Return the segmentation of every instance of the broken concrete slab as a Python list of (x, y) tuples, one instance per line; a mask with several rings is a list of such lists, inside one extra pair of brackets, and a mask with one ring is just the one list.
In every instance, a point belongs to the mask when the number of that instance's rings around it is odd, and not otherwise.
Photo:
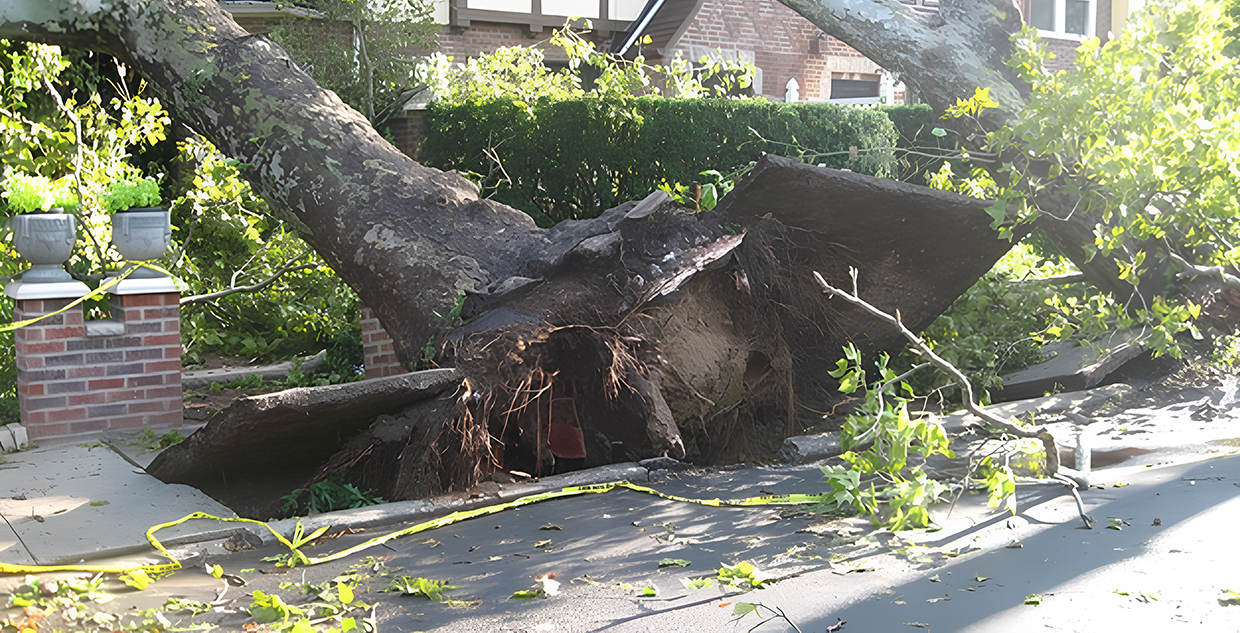
[(1135, 328), (1118, 332), (1091, 342), (1067, 341), (1054, 341), (1042, 347), (1045, 361), (1005, 375), (1003, 387), (994, 394), (996, 399), (1008, 401), (1025, 399), (1051, 392), (1070, 392), (1091, 389), (1104, 381), (1106, 377), (1146, 351), (1146, 347), (1138, 340), (1143, 331)]
[(188, 483), (245, 515), (245, 507), (268, 507), (274, 494), (277, 498), (305, 482), (323, 462), (337, 452), (350, 438), (368, 428), (380, 415), (390, 414), (459, 386), (463, 378), (456, 369), (437, 369), (345, 384), (296, 389), (239, 399), (185, 441), (162, 452), (146, 470), (166, 483)]

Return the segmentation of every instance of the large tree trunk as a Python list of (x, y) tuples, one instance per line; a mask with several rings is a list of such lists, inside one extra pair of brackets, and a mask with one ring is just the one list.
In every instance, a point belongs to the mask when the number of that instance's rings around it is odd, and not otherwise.
[[(25, 0), (0, 6), (0, 36), (98, 49), (127, 61), (143, 75), (172, 114), (244, 164), (243, 174), (276, 212), (291, 221), (340, 276), (380, 315), (405, 366), (416, 366), (425, 349), (465, 374), (468, 391), (458, 398), (435, 440), (417, 440), (449, 455), (440, 474), (442, 487), (470, 484), (494, 468), (517, 468), (538, 476), (562, 467), (554, 456), (594, 463), (666, 454), (704, 460), (735, 460), (773, 454), (783, 436), (798, 430), (797, 415), (816, 417), (836, 385), (826, 375), (845, 340), (859, 340), (868, 351), (899, 346), (898, 337), (822, 295), (811, 280), (812, 270), (847, 288), (849, 265), (858, 267), (860, 292), (881, 308), (902, 311), (909, 328), (924, 328), (1009, 247), (986, 228), (985, 202), (876, 179), (771, 160), (758, 167), (714, 213), (688, 213), (654, 197), (611, 210), (595, 220), (566, 222), (544, 231), (519, 211), (478, 197), (472, 185), (458, 176), (420, 166), (382, 140), (359, 114), (319, 87), (270, 40), (241, 31), (212, 0), (119, 1), (107, 9), (74, 0)], [(461, 289), (469, 293), (460, 312), (466, 324), (450, 331), (445, 319)], [(939, 47), (924, 61), (954, 59), (951, 48)], [(556, 436), (556, 424), (580, 430), (578, 437)], [(993, 55), (958, 66), (957, 73), (995, 59)], [(952, 85), (973, 85), (971, 74)]]

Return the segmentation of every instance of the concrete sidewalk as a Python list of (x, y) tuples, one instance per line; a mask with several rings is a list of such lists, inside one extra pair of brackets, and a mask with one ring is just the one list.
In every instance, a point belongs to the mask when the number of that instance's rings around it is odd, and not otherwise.
[[(55, 565), (150, 551), (144, 534), (149, 527), (196, 512), (231, 517), (236, 515), (201, 492), (187, 486), (164, 484), (144, 472), (140, 466), (102, 443), (63, 445), (6, 454), (0, 464), (0, 553), (0, 563), (29, 565)], [(202, 541), (229, 536), (237, 528), (206, 520), (194, 520), (160, 533), (162, 539), (171, 544)], [(131, 451), (142, 459), (141, 451)]]

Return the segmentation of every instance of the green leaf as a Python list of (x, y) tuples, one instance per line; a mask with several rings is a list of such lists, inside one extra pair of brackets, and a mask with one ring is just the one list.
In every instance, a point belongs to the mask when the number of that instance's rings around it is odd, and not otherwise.
[(701, 208), (708, 211), (714, 209), (718, 201), (716, 188), (714, 184), (706, 184), (702, 186), (701, 203)]
[(986, 213), (993, 219), (992, 228), (996, 228), (1006, 220), (1007, 210), (1009, 205), (1005, 200), (999, 200), (985, 209)]
[(691, 579), (682, 577), (681, 582), (686, 588), (695, 589), (707, 588), (714, 585), (715, 579), (708, 576)]
[(757, 610), (756, 604), (741, 602), (735, 604), (733, 611), (733, 615), (742, 616)]
[(948, 134), (944, 129), (939, 127), (931, 128), (931, 134), (937, 137), (944, 137)]
[(540, 589), (531, 589), (529, 590), (520, 590), (511, 595), (509, 599), (529, 600), (543, 595), (543, 591)]
[(663, 558), (658, 565), (659, 568), (678, 567), (686, 567), (690, 566), (691, 562), (685, 559), (669, 558)]
[(1043, 600), (1042, 596), (1038, 594), (1029, 594), (1024, 600), (1024, 605), (1031, 605), (1035, 606), (1040, 605)]

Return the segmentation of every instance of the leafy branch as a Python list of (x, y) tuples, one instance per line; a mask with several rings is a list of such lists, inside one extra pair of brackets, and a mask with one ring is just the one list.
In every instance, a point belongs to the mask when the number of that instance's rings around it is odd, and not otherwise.
[(857, 270), (850, 267), (850, 274), (854, 283), (854, 292), (851, 294), (828, 284), (818, 272), (814, 272), (815, 279), (823, 288), (825, 292), (833, 296), (838, 296), (893, 326), (913, 345), (917, 352), (956, 383), (961, 391), (963, 404), (969, 412), (991, 425), (1013, 436), (1023, 438), (1035, 438), (1041, 441), (1046, 449), (1046, 465), (1048, 474), (1056, 474), (1060, 469), (1057, 446), (1051, 433), (1043, 426), (1025, 428), (985, 410), (976, 403), (970, 382), (957, 368), (933, 352), (925, 342), (905, 326), (900, 319), (898, 309), (894, 316), (886, 313), (860, 298), (856, 292)]

